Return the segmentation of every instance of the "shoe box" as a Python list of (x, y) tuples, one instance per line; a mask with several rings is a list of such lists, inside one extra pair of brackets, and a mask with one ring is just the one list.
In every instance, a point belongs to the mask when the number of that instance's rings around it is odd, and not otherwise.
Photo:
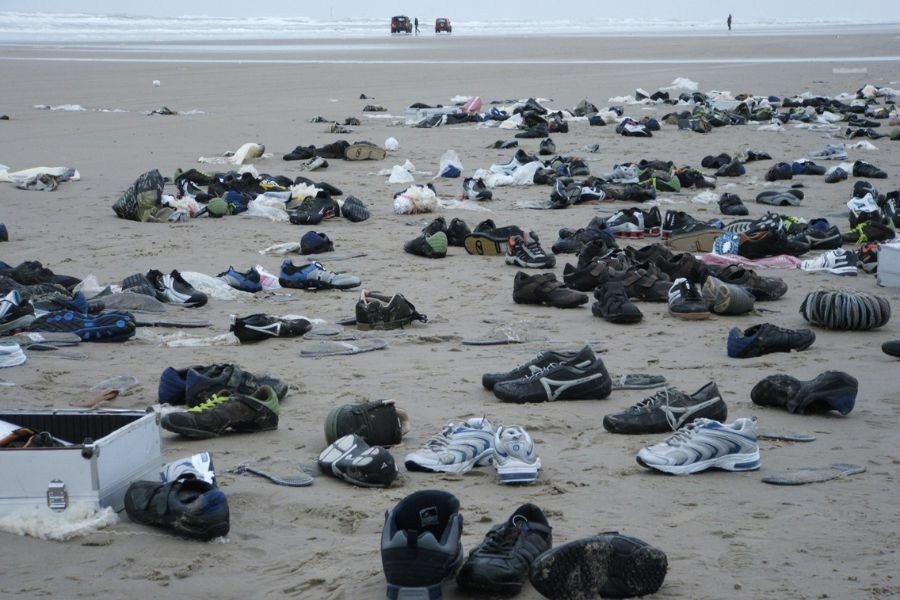
[(877, 266), (877, 281), (879, 285), (889, 287), (900, 287), (900, 242), (896, 243), (886, 243), (880, 244), (879, 248)]
[(158, 413), (128, 410), (86, 410), (67, 409), (39, 411), (0, 410), (0, 425), (25, 427), (39, 433), (46, 432), (66, 445), (59, 447), (21, 448), (0, 448), (0, 516), (15, 514), (32, 514), (36, 511), (64, 512), (81, 503), (111, 507), (118, 512), (124, 508), (124, 495), (130, 483), (137, 480), (157, 480), (162, 466), (162, 445)]

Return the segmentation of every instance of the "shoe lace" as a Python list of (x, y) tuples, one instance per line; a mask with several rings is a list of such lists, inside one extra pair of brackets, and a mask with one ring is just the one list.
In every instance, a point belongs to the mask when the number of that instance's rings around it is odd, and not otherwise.
[(515, 545), (523, 531), (528, 531), (529, 527), (527, 518), (517, 514), (513, 519), (512, 526), (503, 527), (489, 532), (481, 549), (481, 553), (495, 555), (506, 555)]
[(535, 371), (531, 374), (525, 377), (525, 380), (532, 381), (538, 379), (546, 374), (553, 369), (554, 369), (562, 363), (556, 362), (552, 362), (540, 369)]
[(538, 241), (531, 239), (527, 240), (529, 241), (525, 241), (523, 245), (527, 252), (529, 254), (534, 257), (545, 257), (546, 255), (544, 250), (540, 245)]
[(664, 443), (670, 446), (680, 446), (691, 441), (701, 425), (705, 425), (709, 420), (704, 418), (700, 418), (693, 421), (680, 429), (676, 430), (674, 434), (667, 438)]
[(200, 413), (213, 408), (229, 400), (230, 396), (226, 395), (213, 395), (203, 402), (191, 408), (189, 408), (187, 412)]
[(670, 393), (669, 388), (665, 388), (655, 394), (639, 402), (632, 407), (632, 412), (642, 413), (646, 413), (657, 407), (661, 407), (668, 423), (673, 432), (677, 430), (677, 421), (673, 413), (670, 408)]

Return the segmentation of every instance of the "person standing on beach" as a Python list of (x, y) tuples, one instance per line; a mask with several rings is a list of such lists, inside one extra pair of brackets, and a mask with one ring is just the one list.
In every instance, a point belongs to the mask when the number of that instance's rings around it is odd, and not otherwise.
[(415, 35), (418, 35), (419, 33), (419, 21), (417, 17), (415, 17), (414, 20), (414, 25)]
[(729, 14), (726, 21), (729, 32), (732, 28), (732, 16), (733, 15)]

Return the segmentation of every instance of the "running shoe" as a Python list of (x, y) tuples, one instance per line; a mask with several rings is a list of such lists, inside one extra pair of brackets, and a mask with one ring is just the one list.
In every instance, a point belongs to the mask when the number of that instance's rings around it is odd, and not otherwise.
[(406, 455), (405, 466), (409, 471), (464, 473), (476, 466), (483, 466), (491, 464), (493, 457), (494, 429), (486, 417), (470, 419), (463, 424), (451, 423), (445, 426), (439, 434), (429, 439), (421, 450)]
[(230, 265), (229, 269), (225, 272), (218, 274), (217, 277), (221, 279), (231, 287), (238, 290), (253, 293), (263, 290), (260, 275), (256, 270), (252, 268), (243, 273), (237, 271)]
[(230, 330), (242, 343), (252, 343), (275, 337), (296, 337), (306, 334), (311, 328), (311, 324), (307, 319), (299, 318), (292, 319), (272, 316), (264, 314), (256, 314), (245, 317), (238, 317), (232, 314)]
[(559, 363), (570, 359), (574, 357), (576, 353), (572, 352), (559, 352), (549, 350), (538, 353), (534, 358), (527, 362), (514, 368), (510, 371), (502, 373), (487, 373), (482, 376), (482, 384), (487, 390), (492, 390), (497, 383), (504, 381), (519, 379), (530, 375), (541, 370), (545, 367), (552, 363)]
[(857, 276), (857, 271), (858, 257), (855, 251), (841, 248), (838, 248), (827, 252), (815, 259), (801, 261), (800, 269), (809, 272), (828, 272), (836, 275), (847, 276)]
[(641, 450), (635, 458), (641, 466), (671, 474), (690, 474), (713, 468), (731, 471), (746, 471), (760, 469), (760, 456), (757, 441), (757, 418), (739, 418), (733, 424), (725, 424), (709, 419), (697, 419), (678, 431), (661, 443)]
[(385, 449), (379, 446), (370, 447), (362, 437), (350, 433), (338, 439), (321, 452), (318, 459), (318, 466), (322, 472), (361, 487), (389, 487), (396, 478), (398, 473), (393, 456)]
[(14, 289), (10, 291), (7, 295), (0, 300), (0, 335), (5, 335), (19, 329), (26, 329), (35, 319), (34, 306), (28, 301), (22, 301), (21, 297), (18, 291)]
[(161, 419), (160, 425), (164, 429), (187, 437), (200, 439), (216, 437), (228, 430), (247, 433), (277, 429), (278, 423), (279, 401), (275, 392), (270, 386), (262, 386), (251, 395), (225, 391), (215, 394), (203, 402), (185, 411), (167, 413)]
[(606, 398), (610, 394), (612, 385), (609, 375), (602, 360), (595, 356), (589, 345), (585, 346), (571, 359), (558, 363), (551, 363), (539, 371), (520, 379), (497, 383), (494, 387), (494, 393), (501, 401), (519, 403), (565, 400), (600, 399)]
[(278, 281), (282, 287), (304, 289), (348, 289), (361, 285), (361, 279), (355, 276), (341, 273), (336, 273), (328, 270), (320, 263), (314, 261), (302, 266), (297, 266), (292, 263), (291, 259), (287, 259), (282, 263)]
[(603, 420), (603, 427), (611, 433), (630, 434), (661, 433), (677, 430), (686, 424), (698, 418), (706, 418), (721, 422), (727, 418), (727, 407), (715, 383), (710, 382), (691, 395), (672, 388), (662, 390), (620, 413), (606, 415)]
[(540, 245), (538, 236), (532, 231), (526, 239), (521, 236), (516, 235), (509, 237), (506, 259), (506, 264), (525, 268), (548, 269), (555, 266), (555, 256), (551, 254), (548, 256)]
[(151, 270), (145, 275), (155, 290), (157, 299), (162, 302), (181, 305), (187, 307), (200, 307), (206, 304), (208, 299), (206, 294), (197, 290), (186, 281), (176, 269), (169, 274), (164, 274), (157, 270)]
[(523, 427), (517, 425), (507, 426), (500, 425), (494, 433), (493, 448), (494, 452), (493, 459), (499, 478), (500, 483), (508, 484), (513, 483), (527, 483), (535, 481), (541, 468), (541, 460), (535, 450), (533, 439)]
[(747, 358), (758, 357), (769, 353), (799, 351), (809, 348), (814, 342), (816, 338), (815, 333), (809, 329), (790, 330), (767, 323), (763, 324), (755, 325), (743, 331), (738, 328), (732, 328), (728, 335), (727, 346), (728, 357), (737, 358)]

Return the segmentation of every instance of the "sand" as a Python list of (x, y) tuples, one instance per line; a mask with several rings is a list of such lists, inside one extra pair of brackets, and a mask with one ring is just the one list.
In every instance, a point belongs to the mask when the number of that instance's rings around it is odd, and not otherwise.
[[(898, 290), (878, 288), (870, 275), (851, 278), (767, 269), (789, 283), (789, 293), (759, 314), (689, 323), (668, 317), (664, 304), (640, 304), (646, 319), (633, 327), (617, 327), (592, 316), (588, 307), (571, 310), (513, 304), (511, 296), (515, 268), (453, 247), (445, 260), (433, 261), (401, 252), (431, 215), (404, 216), (391, 213), (392, 186), (374, 172), (409, 159), (421, 170), (435, 171), (445, 149), (457, 149), (466, 173), (509, 159), (513, 152), (486, 148), (511, 133), (468, 126), (413, 130), (362, 114), (364, 104), (380, 104), (398, 118), (411, 102), (446, 103), (458, 93), (491, 100), (542, 96), (554, 108), (571, 108), (585, 97), (603, 108), (608, 98), (668, 86), (676, 76), (698, 81), (701, 89), (778, 95), (854, 91), (866, 83), (897, 87), (896, 31), (847, 35), (691, 37), (433, 38), (242, 44), (227, 43), (150, 46), (5, 46), (0, 69), (3, 82), (0, 161), (15, 169), (42, 166), (75, 166), (83, 177), (48, 194), (2, 186), (2, 217), (11, 234), (0, 255), (8, 264), (36, 258), (56, 272), (112, 283), (152, 268), (217, 274), (232, 265), (242, 271), (258, 263), (276, 273), (281, 259), (257, 254), (273, 242), (296, 241), (307, 228), (241, 216), (176, 225), (144, 224), (117, 219), (109, 207), (140, 174), (155, 167), (167, 175), (252, 140), (274, 155), (255, 164), (259, 172), (300, 176), (300, 163), (280, 160), (296, 145), (322, 145), (338, 139), (399, 140), (401, 148), (381, 162), (335, 162), (313, 175), (365, 200), (374, 218), (358, 225), (339, 218), (316, 227), (335, 241), (336, 254), (366, 256), (325, 265), (362, 276), (365, 288), (405, 294), (431, 320), (391, 336), (389, 349), (355, 356), (315, 359), (299, 357), (300, 340), (279, 340), (239, 347), (168, 348), (142, 340), (115, 345), (83, 344), (84, 363), (30, 353), (27, 364), (0, 372), (19, 386), (0, 389), (4, 408), (64, 407), (101, 379), (122, 374), (138, 376), (143, 386), (111, 404), (140, 410), (155, 403), (159, 373), (166, 367), (232, 361), (251, 371), (279, 376), (291, 385), (277, 431), (194, 442), (163, 433), (167, 460), (208, 449), (221, 472), (247, 460), (284, 474), (300, 466), (314, 474), (325, 414), (336, 404), (389, 397), (410, 412), (412, 430), (393, 454), (399, 462), (448, 421), (483, 414), (495, 423), (522, 424), (533, 434), (545, 468), (536, 485), (501, 487), (489, 467), (456, 477), (404, 472), (391, 490), (361, 489), (321, 475), (309, 489), (280, 488), (257, 478), (220, 473), (232, 512), (227, 544), (199, 544), (129, 523), (125, 514), (114, 528), (61, 544), (0, 533), (3, 589), (12, 596), (147, 598), (166, 595), (222, 597), (383, 598), (384, 584), (378, 548), (385, 510), (413, 491), (429, 488), (448, 490), (461, 500), (466, 551), (525, 501), (542, 506), (554, 529), (555, 544), (611, 529), (642, 538), (667, 552), (670, 569), (659, 598), (883, 598), (900, 596), (897, 579), (898, 386), (897, 362), (879, 352), (880, 343), (900, 337), (896, 319), (876, 332), (846, 333), (817, 330), (817, 342), (806, 352), (735, 361), (725, 355), (726, 332), (766, 321), (793, 328), (806, 325), (797, 310), (807, 291), (823, 287), (861, 289), (888, 297), (897, 312)], [(767, 428), (815, 433), (811, 444), (761, 441), (762, 470), (743, 474), (714, 472), (679, 478), (651, 473), (634, 463), (635, 452), (665, 436), (615, 436), (602, 430), (602, 417), (645, 398), (646, 391), (615, 391), (607, 400), (533, 405), (502, 404), (479, 384), (482, 372), (509, 370), (545, 347), (576, 348), (593, 343), (611, 373), (656, 372), (687, 393), (716, 380), (733, 418), (756, 415)], [(648, 158), (698, 166), (704, 155), (754, 148), (789, 162), (832, 141), (827, 135), (789, 128), (783, 133), (758, 132), (754, 126), (723, 128), (704, 136), (667, 127), (650, 139), (623, 138), (612, 130), (573, 122), (570, 133), (553, 136), (560, 154), (583, 155), (598, 175), (620, 162)], [(794, 415), (752, 405), (748, 392), (763, 376), (784, 371), (806, 380), (829, 368), (848, 371), (861, 381), (857, 407), (848, 417)], [(549, 187), (497, 188), (488, 213), (458, 210), (440, 212), (473, 225), (486, 218), (536, 231), (549, 249), (560, 226), (577, 227), (628, 202), (545, 211), (515, 209), (515, 202), (548, 198)], [(215, 300), (200, 310), (169, 309), (170, 317), (208, 319), (215, 324), (198, 335), (225, 333), (229, 314), (302, 314), (331, 321), (352, 314), (358, 292), (294, 292), (290, 299)], [(764, 473), (840, 462), (863, 464), (869, 471), (846, 480), (788, 489), (762, 484)], [(807, 218), (843, 212), (852, 182), (828, 186), (818, 177), (803, 177), (807, 200), (792, 213)], [(477, 348), (459, 343), (502, 323), (522, 322), (547, 342)], [(717, 189), (741, 194), (754, 217), (766, 211), (752, 202), (770, 162), (762, 162)], [(900, 159), (897, 143), (878, 139), (876, 153), (851, 152), (890, 173), (880, 190), (897, 188)], [(363, 122), (352, 135), (336, 136), (308, 120), (317, 115), (341, 121), (352, 115)], [(717, 207), (692, 204), (690, 193), (664, 196), (700, 219), (718, 216)], [(36, 110), (37, 104), (71, 104), (126, 112)], [(459, 198), (462, 179), (435, 181), (440, 197)], [(661, 115), (671, 109), (628, 106), (628, 115)], [(161, 107), (202, 113), (164, 116), (142, 114)], [(453, 582), (446, 584), (445, 598), (463, 597)], [(867, 69), (866, 73), (834, 74), (833, 68)], [(538, 140), (523, 140), (522, 148), (536, 152)], [(596, 142), (601, 151), (586, 155), (581, 148)], [(574, 256), (560, 255), (556, 275)], [(528, 585), (521, 598), (539, 597)]]

